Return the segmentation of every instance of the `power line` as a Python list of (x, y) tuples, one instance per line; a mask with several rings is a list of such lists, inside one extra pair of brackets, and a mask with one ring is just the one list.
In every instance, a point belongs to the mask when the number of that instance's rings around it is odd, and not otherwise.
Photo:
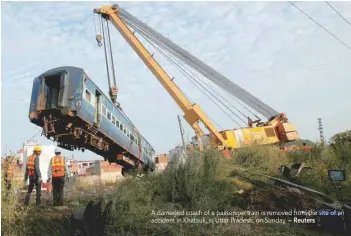
[(345, 46), (349, 49), (351, 50), (351, 47), (344, 42), (335, 35), (328, 30), (322, 25), (316, 21), (306, 13), (290, 1), (289, 2), (289, 3), (302, 13), (306, 16), (316, 24), (323, 29), (332, 36)]
[(347, 19), (343, 17), (341, 13), (337, 10), (327, 1), (324, 2), (328, 5), (329, 5), (329, 7), (333, 9), (345, 22), (351, 26), (351, 24)]

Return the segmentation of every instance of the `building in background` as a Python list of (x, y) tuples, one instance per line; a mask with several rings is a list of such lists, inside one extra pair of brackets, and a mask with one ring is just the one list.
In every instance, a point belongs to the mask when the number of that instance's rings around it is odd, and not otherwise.
[(85, 176), (86, 174), (86, 169), (92, 167), (94, 162), (93, 160), (85, 161), (69, 160), (68, 159), (67, 164), (69, 170), (70, 176)]
[(95, 176), (99, 178), (97, 179), (102, 182), (114, 182), (121, 178), (123, 178), (122, 173), (122, 169), (123, 167), (115, 163), (110, 163), (107, 161), (96, 160), (98, 161), (94, 161), (93, 166), (90, 167), (86, 169), (86, 173), (87, 177)]
[(156, 165), (156, 171), (159, 172), (160, 172), (166, 169), (167, 165), (168, 165), (169, 155), (165, 154), (159, 154), (158, 156), (157, 154), (155, 159)]

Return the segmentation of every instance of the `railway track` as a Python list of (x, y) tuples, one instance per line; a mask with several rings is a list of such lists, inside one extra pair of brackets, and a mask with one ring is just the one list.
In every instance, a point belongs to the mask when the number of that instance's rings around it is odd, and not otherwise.
[(275, 185), (277, 185), (277, 183), (282, 186), (287, 186), (295, 188), (299, 190), (301, 190), (310, 194), (315, 194), (325, 200), (321, 201), (317, 199), (315, 199), (317, 202), (328, 207), (332, 208), (336, 210), (342, 210), (344, 206), (344, 208), (351, 211), (351, 206), (348, 204), (344, 204), (342, 208), (341, 204), (338, 201), (323, 193), (308, 187), (291, 182), (286, 180), (260, 173), (250, 172), (249, 173), (267, 178), (276, 182)]

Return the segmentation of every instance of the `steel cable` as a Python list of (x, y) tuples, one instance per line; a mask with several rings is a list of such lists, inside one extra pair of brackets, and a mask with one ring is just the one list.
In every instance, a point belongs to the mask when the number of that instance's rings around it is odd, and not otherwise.
[[(137, 32), (146, 40), (159, 51), (160, 51), (163, 56), (167, 58), (168, 61), (172, 61), (171, 63), (176, 66), (179, 71), (181, 71), (181, 73), (187, 77), (190, 77), (198, 84), (209, 93), (224, 106), (236, 116), (245, 124), (247, 123), (242, 119), (233, 111), (217, 97), (206, 88), (198, 81), (192, 76), (191, 76), (189, 72), (190, 72), (199, 79), (199, 77), (185, 67), (185, 69), (180, 66), (166, 55), (159, 49), (160, 47), (164, 49), (169, 52), (169, 48), (165, 47), (161, 45), (154, 45), (157, 43), (155, 39), (151, 36), (147, 35), (148, 34), (147, 32), (143, 32), (142, 28), (140, 28), (132, 23), (128, 22), (126, 22), (131, 28)], [(219, 108), (223, 111), (240, 127), (240, 126), (232, 117), (210, 98)], [(246, 116), (239, 110), (233, 105), (231, 104), (234, 108), (246, 118)], [(211, 88), (214, 92), (216, 92), (219, 97), (223, 98), (220, 94), (209, 86), (207, 87)], [(170, 52), (171, 56), (176, 57), (171, 53)], [(229, 103), (226, 99), (223, 100), (225, 100)], [(206, 96), (208, 95), (204, 93)], [(208, 84), (203, 83), (206, 85)], [(156, 43), (151, 43), (154, 42)]]
[(261, 101), (228, 79), (192, 55), (188, 52), (161, 35), (157, 32), (128, 13), (124, 10), (120, 9), (119, 13), (122, 19), (130, 22), (144, 29), (148, 32), (153, 35), (158, 42), (158, 45), (161, 44), (168, 47), (173, 51), (174, 55), (183, 60), (190, 66), (223, 89), (228, 91), (229, 93), (238, 98), (248, 105), (253, 108), (261, 114), (268, 118), (270, 118), (278, 114), (277, 112)]

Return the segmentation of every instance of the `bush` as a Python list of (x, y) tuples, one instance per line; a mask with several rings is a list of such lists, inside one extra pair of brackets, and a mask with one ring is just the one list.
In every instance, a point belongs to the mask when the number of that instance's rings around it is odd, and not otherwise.
[(335, 134), (330, 140), (330, 145), (333, 147), (339, 146), (340, 145), (351, 144), (351, 130), (349, 130), (347, 131)]
[(268, 173), (273, 175), (277, 174), (279, 169), (282, 164), (287, 164), (288, 162), (287, 156), (284, 154), (279, 152), (279, 150), (277, 147), (267, 146), (252, 146), (247, 148), (238, 150), (234, 152), (233, 159), (233, 164), (241, 166), (253, 171), (257, 172), (261, 172)]

